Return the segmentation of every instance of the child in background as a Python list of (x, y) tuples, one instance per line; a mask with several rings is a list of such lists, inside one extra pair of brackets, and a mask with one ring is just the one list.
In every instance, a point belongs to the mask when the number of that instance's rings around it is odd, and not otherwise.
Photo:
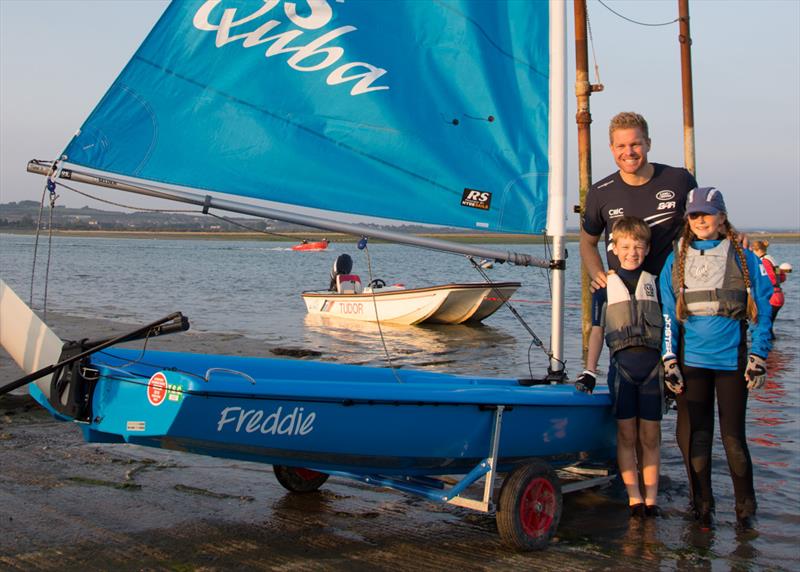
[(785, 273), (781, 271), (772, 257), (767, 254), (769, 243), (767, 240), (758, 240), (753, 243), (751, 250), (760, 258), (769, 279), (773, 287), (773, 293), (770, 298), (771, 312), (771, 317), (773, 326), (770, 330), (771, 339), (775, 338), (773, 330), (775, 320), (779, 311), (785, 303), (784, 294), (780, 285), (786, 278)]
[[(770, 348), (771, 309), (769, 302), (772, 286), (761, 263), (754, 253), (743, 249), (728, 218), (722, 194), (714, 187), (694, 189), (688, 194), (684, 229), (660, 276), (660, 289), (664, 318), (663, 357), (666, 383), (677, 389), (677, 440), (683, 456), (689, 480), (692, 508), (702, 530), (712, 528), (715, 503), (711, 484), (712, 450), (715, 417), (714, 404), (716, 395), (721, 432), (735, 493), (737, 526), (742, 530), (752, 529), (756, 510), (752, 463), (746, 441), (745, 421), (748, 391), (762, 387), (766, 379), (766, 361)], [(747, 345), (748, 319), (751, 325), (752, 340), (749, 352)]]
[[(617, 440), (617, 461), (629, 498), (629, 509), (632, 517), (659, 516), (661, 512), (657, 500), (660, 460), (660, 423), (663, 412), (663, 379), (660, 360), (662, 318), (657, 292), (657, 278), (640, 268), (649, 250), (650, 228), (643, 220), (623, 215), (612, 227), (611, 242), (613, 251), (620, 261), (621, 268), (617, 272), (609, 271), (607, 286), (594, 292), (592, 306), (592, 329), (590, 334), (586, 369), (576, 381), (576, 389), (591, 392), (596, 384), (597, 365), (602, 348), (604, 334), (611, 356), (608, 379), (618, 425)], [(642, 498), (637, 469), (637, 440), (641, 443), (645, 498)]]

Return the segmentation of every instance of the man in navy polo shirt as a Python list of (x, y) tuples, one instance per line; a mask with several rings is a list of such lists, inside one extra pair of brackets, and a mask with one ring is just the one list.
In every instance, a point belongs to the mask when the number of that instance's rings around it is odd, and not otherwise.
[(648, 162), (648, 154), (651, 144), (646, 120), (639, 113), (623, 112), (612, 118), (609, 129), (610, 149), (619, 170), (593, 185), (587, 193), (581, 225), (580, 244), (581, 259), (594, 289), (606, 286), (606, 273), (599, 252), (598, 245), (602, 234), (608, 248), (606, 254), (608, 268), (616, 270), (620, 267), (619, 261), (611, 249), (611, 229), (616, 219), (623, 216), (633, 216), (644, 220), (650, 228), (652, 234), (649, 252), (642, 267), (647, 272), (658, 275), (682, 226), (686, 197), (698, 184), (695, 179), (686, 169)]

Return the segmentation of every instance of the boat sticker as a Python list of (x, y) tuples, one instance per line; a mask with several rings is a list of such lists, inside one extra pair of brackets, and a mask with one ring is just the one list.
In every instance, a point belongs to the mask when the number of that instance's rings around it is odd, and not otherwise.
[(146, 421), (128, 421), (126, 425), (127, 432), (142, 432), (146, 430)]
[(476, 189), (465, 188), (462, 195), (461, 205), (464, 206), (485, 210), (489, 210), (491, 201), (491, 192), (475, 190)]
[(312, 411), (306, 411), (304, 407), (294, 407), (293, 409), (284, 411), (283, 405), (270, 412), (259, 409), (244, 409), (240, 407), (234, 406), (224, 408), (220, 413), (217, 428), (217, 432), (231, 432), (260, 433), (266, 435), (304, 436), (314, 431), (314, 422), (316, 418), (316, 413)]
[(147, 386), (147, 398), (151, 405), (158, 406), (165, 400), (167, 392), (167, 381), (165, 375), (161, 372), (156, 372), (150, 379)]
[(178, 384), (167, 384), (167, 400), (174, 402), (178, 402), (182, 399), (183, 395), (183, 388)]

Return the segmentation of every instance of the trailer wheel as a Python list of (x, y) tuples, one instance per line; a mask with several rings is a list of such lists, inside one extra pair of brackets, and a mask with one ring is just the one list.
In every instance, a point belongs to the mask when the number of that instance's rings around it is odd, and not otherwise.
[(562, 511), (562, 496), (560, 482), (552, 469), (544, 462), (538, 461), (520, 466), (508, 476), (502, 486), (496, 516), (497, 525), (502, 541), (520, 550), (540, 550), (546, 548), (557, 529)]
[(309, 469), (277, 465), (273, 465), (273, 471), (278, 481), (283, 487), (292, 492), (299, 493), (304, 493), (313, 492), (319, 489), (329, 478), (328, 474), (319, 472)]

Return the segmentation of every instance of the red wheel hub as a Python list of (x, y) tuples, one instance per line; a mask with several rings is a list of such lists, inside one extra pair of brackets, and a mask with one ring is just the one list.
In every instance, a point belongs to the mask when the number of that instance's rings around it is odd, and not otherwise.
[(525, 533), (532, 537), (537, 537), (546, 534), (553, 522), (556, 510), (555, 490), (551, 482), (545, 478), (539, 477), (531, 480), (522, 496), (519, 508), (520, 521)]
[(297, 476), (306, 481), (310, 481), (315, 479), (321, 476), (323, 474), (316, 471), (304, 468), (295, 468), (294, 471)]

